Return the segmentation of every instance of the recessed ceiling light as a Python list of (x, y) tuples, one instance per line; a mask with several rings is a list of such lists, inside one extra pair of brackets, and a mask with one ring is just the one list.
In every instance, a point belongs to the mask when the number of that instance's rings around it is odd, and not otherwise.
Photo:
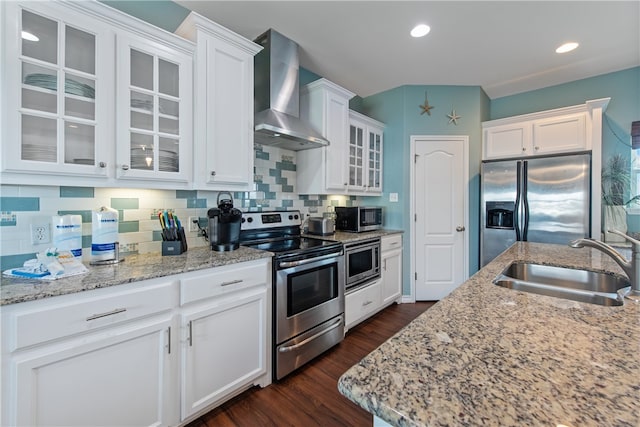
[(570, 42), (562, 45), (557, 48), (555, 52), (558, 53), (564, 53), (569, 52), (575, 49), (579, 46), (579, 44), (575, 42)]
[(426, 35), (430, 32), (430, 27), (427, 25), (423, 24), (419, 24), (412, 29), (410, 33), (412, 37), (419, 38), (417, 37), (422, 37)]
[(39, 41), (39, 38), (35, 35), (31, 33), (26, 31), (22, 31), (21, 34), (22, 39), (29, 40), (27, 41), (32, 41), (36, 42)]

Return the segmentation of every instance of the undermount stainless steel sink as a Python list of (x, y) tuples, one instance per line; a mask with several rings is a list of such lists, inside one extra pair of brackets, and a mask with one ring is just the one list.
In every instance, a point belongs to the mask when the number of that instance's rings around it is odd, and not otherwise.
[(493, 283), (498, 286), (521, 291), (607, 306), (618, 306), (623, 305), (623, 296), (630, 286), (630, 282), (624, 277), (606, 273), (529, 263), (519, 262), (513, 262), (503, 272), (494, 279)]

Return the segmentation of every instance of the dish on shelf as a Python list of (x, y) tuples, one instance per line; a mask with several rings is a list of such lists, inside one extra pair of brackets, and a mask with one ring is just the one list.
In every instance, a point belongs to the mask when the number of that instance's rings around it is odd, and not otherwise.
[(80, 158), (75, 158), (72, 163), (76, 164), (85, 165), (95, 165), (95, 161), (94, 159)]
[(22, 149), (21, 156), (22, 160), (27, 160), (49, 162), (57, 162), (57, 150), (55, 146), (45, 146), (47, 145), (30, 144), (26, 143), (22, 145)]
[[(151, 163), (153, 158), (153, 149), (143, 149), (140, 147), (136, 147), (131, 149), (131, 167), (134, 169), (152, 169)], [(168, 150), (160, 150), (158, 162), (159, 164), (158, 170), (170, 172), (179, 172), (179, 158), (178, 153)], [(150, 157), (149, 163), (146, 161)]]
[(153, 101), (151, 100), (144, 100), (132, 98), (131, 101), (131, 107), (133, 108), (146, 110), (152, 112), (153, 110)]
[[(153, 112), (154, 106), (154, 102), (151, 100), (145, 100), (133, 98), (131, 98), (131, 100), (130, 104), (131, 108), (146, 110), (146, 111)], [(159, 113), (164, 114), (164, 109), (161, 104), (158, 107)]]
[[(57, 90), (57, 77), (58, 76), (38, 73), (26, 75), (22, 83), (55, 91)], [(65, 93), (84, 97), (88, 98), (95, 99), (95, 89), (89, 85), (81, 83), (69, 78), (65, 78)]]

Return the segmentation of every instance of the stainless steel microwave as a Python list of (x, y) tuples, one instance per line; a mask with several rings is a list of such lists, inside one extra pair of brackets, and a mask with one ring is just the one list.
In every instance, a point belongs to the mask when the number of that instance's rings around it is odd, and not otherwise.
[(382, 229), (383, 213), (383, 207), (335, 207), (336, 221), (335, 226), (336, 230), (354, 232), (362, 232)]
[(348, 243), (344, 244), (345, 252), (346, 287), (345, 291), (350, 291), (375, 279), (380, 277), (380, 258), (381, 242), (380, 237), (352, 243)]

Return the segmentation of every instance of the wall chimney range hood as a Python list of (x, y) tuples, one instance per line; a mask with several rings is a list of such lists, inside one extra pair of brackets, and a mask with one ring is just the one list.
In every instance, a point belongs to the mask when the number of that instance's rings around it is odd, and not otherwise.
[(255, 112), (254, 121), (255, 127), (254, 142), (259, 144), (297, 151), (330, 145), (328, 141), (320, 133), (299, 118), (299, 68), (298, 45), (291, 40), (271, 28), (253, 41), (265, 48), (254, 57), (254, 98)]

